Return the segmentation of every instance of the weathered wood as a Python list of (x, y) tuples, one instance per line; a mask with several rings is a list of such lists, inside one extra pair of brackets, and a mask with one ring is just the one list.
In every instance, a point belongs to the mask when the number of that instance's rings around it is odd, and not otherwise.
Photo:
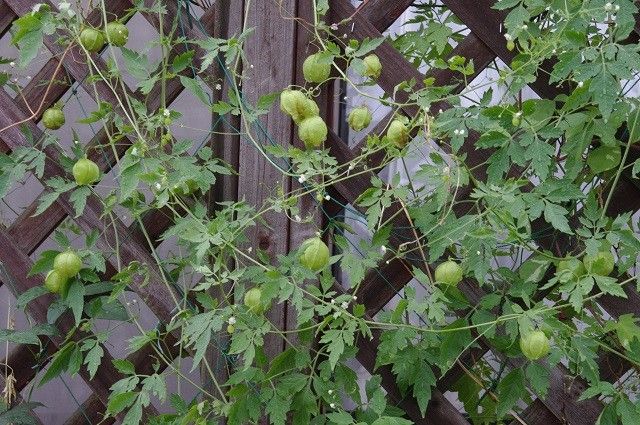
[(13, 11), (6, 3), (4, 0), (0, 0), (0, 37), (3, 37), (10, 27), (13, 20), (17, 19), (17, 17)]
[(415, 0), (367, 0), (362, 3), (356, 11), (356, 13), (359, 13), (379, 30), (382, 32), (389, 27), (413, 4)]

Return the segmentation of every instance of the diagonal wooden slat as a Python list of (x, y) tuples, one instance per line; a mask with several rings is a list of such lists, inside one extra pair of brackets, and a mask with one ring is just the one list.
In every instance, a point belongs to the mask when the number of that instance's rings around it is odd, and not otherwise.
[(0, 0), (0, 37), (4, 36), (4, 34), (9, 30), (11, 23), (18, 17), (14, 13), (12, 9), (8, 6), (4, 0)]
[(365, 0), (358, 8), (355, 13), (359, 13), (369, 22), (382, 32), (389, 27), (413, 4), (415, 0), (396, 0), (392, 1), (384, 0)]

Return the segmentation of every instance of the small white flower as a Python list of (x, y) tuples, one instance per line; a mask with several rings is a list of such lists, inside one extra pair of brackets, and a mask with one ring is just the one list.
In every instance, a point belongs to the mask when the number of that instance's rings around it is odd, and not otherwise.
[(509, 33), (505, 33), (504, 36), (504, 38), (508, 41), (512, 40), (512, 36)]
[(31, 80), (33, 78), (30, 76), (26, 76), (27, 81), (28, 80)]
[(252, 65), (251, 63), (250, 68), (253, 69), (254, 67), (253, 63)]
[(386, 253), (387, 249), (386, 246), (382, 245), (380, 248), (380, 250), (383, 254)]
[(357, 300), (357, 296), (355, 295), (353, 295), (352, 298), (355, 302)]
[(307, 180), (306, 176), (303, 174), (298, 178), (298, 182), (302, 184), (303, 183)]
[(248, 247), (247, 252), (250, 253), (252, 252), (252, 247)]
[(300, 216), (296, 214), (294, 218), (295, 221), (297, 222), (301, 222), (301, 218)]
[(618, 12), (620, 10), (620, 6), (619, 5), (615, 5), (614, 10), (616, 12)]
[(330, 195), (325, 195), (324, 199), (328, 201), (331, 199)]
[(391, 261), (387, 260), (386, 259), (385, 264), (389, 265), (387, 264), (390, 264), (390, 262)]
[(329, 389), (328, 392), (329, 395), (332, 395), (333, 394), (333, 390)]
[(331, 304), (335, 304), (335, 299), (332, 299), (331, 302)]
[(558, 51), (554, 48), (552, 51), (552, 54), (556, 54), (557, 52)]
[(523, 31), (526, 31), (528, 28), (527, 24), (523, 24), (521, 28)]
[(577, 82), (579, 83), (577, 84), (579, 88), (583, 87), (584, 83), (583, 81), (579, 81), (581, 82)]
[(347, 302), (343, 302), (342, 301), (341, 306), (343, 309), (347, 309), (349, 305), (348, 304)]
[(348, 170), (352, 170), (356, 167), (355, 166), (354, 164), (350, 164), (348, 168)]
[(42, 3), (37, 3), (39, 4), (35, 4), (32, 8), (32, 13), (34, 14), (38, 12), (43, 5)]
[(81, 143), (77, 140), (72, 141), (75, 143), (73, 144), (77, 144)]
[(156, 184), (155, 182), (155, 187), (157, 190), (161, 190), (162, 186), (158, 181)]
[(613, 6), (611, 2), (607, 2), (604, 7), (605, 11), (611, 11), (613, 8)]
[(335, 403), (330, 403), (330, 408), (334, 409), (335, 407)]
[(460, 129), (459, 131), (459, 135), (463, 135), (465, 134), (465, 130), (464, 129)]
[(232, 316), (228, 318), (228, 324), (233, 325), (236, 323), (236, 318)]
[(522, 115), (522, 111), (519, 111), (514, 114), (514, 115), (518, 117), (520, 117)]
[(222, 88), (221, 84), (217, 83), (219, 84), (215, 84), (217, 85), (215, 86), (216, 90), (221, 90)]
[(163, 114), (165, 117), (169, 117), (170, 115), (170, 110), (168, 109), (164, 109)]
[(131, 151), (131, 155), (134, 156), (138, 156), (138, 151), (137, 147), (134, 146)]
[(135, 299), (133, 299), (132, 302), (132, 304), (135, 304), (133, 305), (137, 304), (137, 300)]
[(459, 130), (457, 129), (455, 129), (453, 133), (455, 134), (453, 135), (459, 135)]
[(481, 255), (481, 251), (480, 253), (479, 249), (476, 253), (477, 255)]
[(15, 61), (14, 63), (13, 61), (9, 63), (9, 66), (13, 68), (14, 66), (15, 68)]
[(349, 36), (346, 34), (347, 33), (343, 34), (343, 38), (345, 39)]
[(446, 175), (448, 175), (450, 172), (450, 168), (449, 166), (445, 166), (443, 169), (443, 173)]
[(334, 24), (331, 24), (330, 29), (333, 31), (337, 31), (338, 29), (338, 25), (336, 23), (332, 23)]

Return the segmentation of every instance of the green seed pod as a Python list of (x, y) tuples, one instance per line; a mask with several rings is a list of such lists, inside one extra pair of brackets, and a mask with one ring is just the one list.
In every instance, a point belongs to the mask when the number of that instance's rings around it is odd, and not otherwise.
[(68, 250), (55, 255), (53, 269), (62, 276), (68, 278), (77, 275), (82, 268), (82, 260), (73, 250)]
[(244, 304), (248, 307), (250, 311), (256, 314), (261, 314), (264, 310), (264, 308), (261, 299), (261, 291), (258, 287), (254, 287), (246, 292), (244, 298)]
[(363, 76), (372, 78), (376, 79), (380, 76), (382, 69), (382, 65), (377, 55), (373, 54), (370, 54), (363, 59), (364, 66), (364, 70), (362, 74)]
[(399, 148), (403, 148), (408, 143), (409, 139), (409, 133), (408, 129), (406, 125), (402, 120), (398, 119), (394, 119), (390, 124), (387, 132), (387, 136), (389, 140), (393, 143)]
[(88, 51), (92, 53), (99, 52), (103, 47), (105, 43), (105, 39), (102, 32), (93, 28), (86, 28), (81, 32), (80, 37), (80, 41), (83, 47)]
[(585, 265), (579, 260), (575, 258), (569, 258), (571, 259), (561, 260), (558, 264), (556, 270), (556, 275), (564, 277), (565, 280), (576, 279), (580, 277), (586, 273)]
[(369, 126), (372, 119), (372, 115), (367, 106), (361, 106), (353, 109), (350, 113), (347, 120), (350, 128), (356, 131), (360, 131)]
[(45, 128), (53, 130), (57, 130), (63, 126), (65, 122), (65, 116), (63, 112), (60, 108), (56, 107), (51, 107), (46, 110), (43, 115), (42, 121)]
[(57, 271), (53, 270), (47, 274), (44, 282), (44, 286), (52, 293), (58, 293), (62, 292), (65, 288), (68, 282), (68, 278), (64, 276)]
[(463, 271), (459, 264), (452, 260), (445, 261), (447, 262), (442, 263), (436, 267), (435, 274), (435, 279), (437, 283), (443, 283), (450, 286), (455, 286), (462, 280), (463, 276)]
[(317, 272), (325, 268), (329, 264), (330, 253), (329, 249), (320, 237), (314, 237), (303, 242), (300, 249), (300, 263), (305, 267), (315, 272)]
[(532, 360), (537, 360), (547, 355), (550, 350), (550, 342), (546, 335), (541, 330), (535, 330), (525, 335), (521, 336), (519, 344), (522, 352), (527, 359)]
[(330, 75), (331, 69), (331, 63), (325, 63), (321, 62), (321, 53), (317, 53), (311, 55), (306, 58), (303, 64), (303, 75), (305, 80), (312, 83), (321, 83), (328, 79)]
[(107, 23), (106, 30), (107, 41), (112, 45), (117, 47), (121, 47), (125, 46), (128, 40), (129, 35), (129, 31), (127, 27), (123, 24), (117, 21)]
[(227, 333), (232, 334), (235, 332), (235, 326), (231, 324), (228, 324), (227, 329)]
[(511, 51), (514, 50), (515, 46), (515, 42), (512, 40), (508, 40), (507, 43), (506, 48), (507, 46), (507, 50)]
[(328, 131), (327, 127), (323, 120), (318, 116), (307, 118), (300, 123), (298, 131), (299, 138), (304, 142), (305, 146), (309, 149), (318, 148), (322, 146), (323, 142), (327, 139)]
[(296, 124), (300, 124), (304, 119), (320, 115), (319, 114), (319, 109), (316, 103), (298, 90), (284, 90), (280, 96), (280, 102), (281, 110), (291, 116)]
[(74, 165), (72, 171), (74, 177), (77, 185), (88, 185), (93, 183), (99, 180), (100, 176), (100, 171), (98, 165), (94, 162), (86, 158), (84, 158), (77, 161)]
[(610, 251), (601, 251), (593, 255), (585, 255), (583, 260), (584, 266), (588, 272), (597, 275), (604, 276), (608, 276), (614, 269), (615, 263), (615, 259), (613, 255)]

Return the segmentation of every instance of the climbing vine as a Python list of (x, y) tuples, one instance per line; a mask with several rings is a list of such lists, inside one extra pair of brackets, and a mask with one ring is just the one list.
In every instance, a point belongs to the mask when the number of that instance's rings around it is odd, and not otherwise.
[[(441, 379), (453, 370), (460, 372), (452, 387), (467, 419), (476, 425), (523, 419), (523, 405), (554, 394), (559, 373), (585, 385), (579, 399), (601, 399), (600, 424), (640, 424), (636, 370), (640, 362), (640, 329), (631, 304), (619, 308), (640, 289), (634, 273), (640, 244), (634, 212), (612, 206), (623, 187), (637, 187), (640, 104), (636, 98), (640, 56), (634, 34), (638, 9), (631, 0), (498, 0), (492, 8), (504, 12), (504, 47), (515, 56), (508, 67), (493, 64), (481, 80), (473, 60), (454, 54), (465, 30), (455, 15), (439, 4), (418, 4), (403, 34), (357, 40), (348, 30), (356, 17), (331, 22), (332, 1), (313, 0), (313, 18), (299, 26), (311, 38), (311, 52), (301, 64), (302, 81), (249, 102), (243, 91), (253, 84), (245, 48), (258, 29), (248, 28), (224, 38), (211, 37), (186, 2), (136, 1), (131, 9), (116, 17), (106, 2), (39, 4), (12, 23), (11, 40), (18, 50), (15, 58), (0, 58), (0, 85), (27, 106), (23, 118), (0, 123), (0, 137), (19, 129), (22, 139), (0, 156), (0, 198), (33, 175), (45, 186), (32, 216), (37, 217), (61, 205), (68, 216), (50, 238), (57, 247), (35, 254), (28, 277), (40, 284), (20, 289), (3, 263), (2, 279), (18, 297), (16, 308), (30, 310), (46, 304), (46, 322), (0, 332), (1, 342), (29, 344), (41, 370), (32, 387), (79, 373), (96, 380), (103, 369), (119, 374), (110, 388), (104, 417), (127, 424), (256, 423), (263, 417), (273, 424), (409, 424), (417, 417), (404, 408), (408, 399), (423, 417)], [(238, 172), (219, 155), (221, 139), (229, 137), (257, 151), (271, 167), (295, 183), (288, 190), (277, 188), (264, 204), (211, 199), (214, 189)], [(313, 228), (314, 235), (274, 259), (250, 241), (250, 231), (269, 224), (269, 214), (285, 216), (291, 228)], [(321, 101), (329, 88), (341, 85), (349, 96), (340, 99), (350, 136), (366, 134), (346, 159)], [(178, 86), (214, 116), (211, 128), (195, 128), (203, 140), (181, 139), (178, 129), (188, 128), (186, 117), (170, 106)], [(36, 103), (26, 100), (29, 81), (20, 77), (46, 44), (60, 63)], [(429, 71), (424, 79), (404, 81), (382, 95), (376, 89), (395, 67), (380, 58), (382, 43), (391, 44), (414, 68)], [(12, 365), (4, 363), (5, 395), (4, 423), (32, 423), (30, 392), (17, 404)], [(130, 47), (128, 21), (138, 13), (159, 24), (159, 36), (140, 49)], [(48, 105), (48, 94), (65, 81), (64, 62), (71, 60), (86, 68), (86, 77), (73, 83), (71, 93)], [(288, 117), (297, 137), (295, 145), (278, 144), (263, 124), (269, 116)], [(124, 342), (129, 358), (109, 358), (110, 338), (120, 326), (135, 330), (136, 336)], [(94, 101), (82, 119), (72, 122), (64, 115), (82, 88)], [(605, 355), (609, 362), (622, 362), (634, 370), (626, 380), (606, 379), (602, 371)], [(376, 358), (370, 376), (359, 376), (352, 365), (366, 350)], [(286, 304), (290, 316), (285, 330), (274, 321), (271, 310)], [(357, 198), (344, 200), (337, 187), (362, 186), (367, 185)], [(450, 85), (435, 85), (438, 70), (454, 77)], [(133, 360), (142, 351), (149, 353), (144, 373)], [(411, 283), (401, 289), (394, 285), (396, 274), (407, 274)], [(160, 321), (151, 327), (145, 317), (147, 305)], [(264, 348), (275, 339), (283, 349), (275, 354)], [(306, 199), (316, 207), (311, 215), (298, 206)], [(80, 137), (80, 127), (94, 132), (91, 142)], [(530, 94), (541, 82), (553, 90)], [(62, 138), (62, 129), (72, 129), (73, 141)], [(168, 253), (157, 246), (162, 242), (174, 247)], [(389, 378), (401, 396), (393, 399)], [(387, 305), (378, 312), (367, 301)], [(170, 414), (149, 413), (157, 405)], [(372, 282), (389, 287), (376, 292)], [(482, 354), (471, 360), (469, 349)], [(155, 222), (168, 222), (160, 232)], [(282, 9), (282, 23), (291, 17)]]

